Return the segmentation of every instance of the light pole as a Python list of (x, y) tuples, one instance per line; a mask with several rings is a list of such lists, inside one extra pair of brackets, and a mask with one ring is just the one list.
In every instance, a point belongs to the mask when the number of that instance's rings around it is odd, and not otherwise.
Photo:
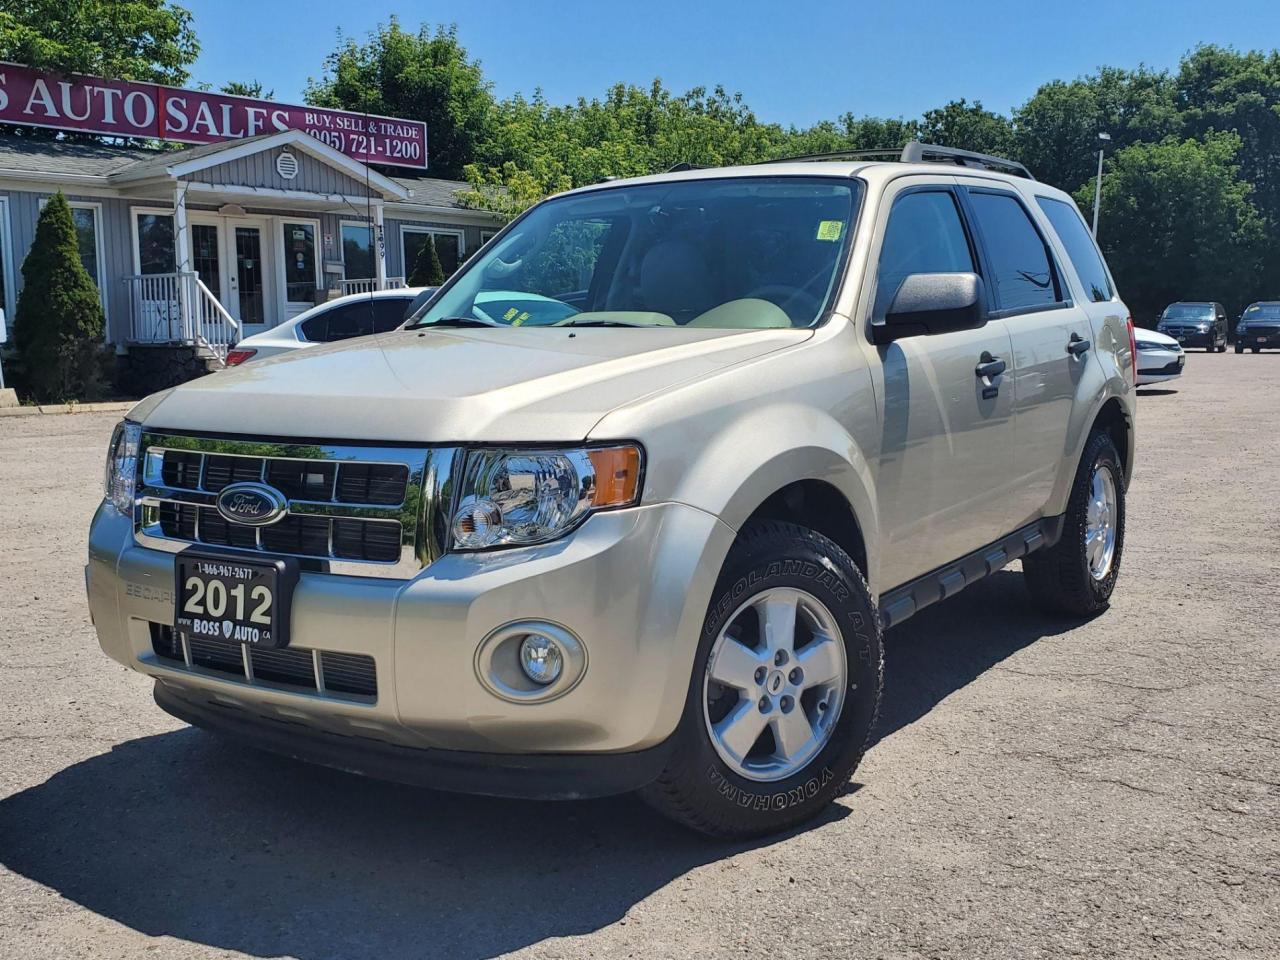
[(1105, 146), (1111, 141), (1110, 133), (1098, 132), (1097, 139), (1099, 144), (1098, 155), (1098, 168), (1095, 187), (1095, 201), (1093, 213), (1092, 233), (1096, 241), (1098, 230), (1099, 214), (1101, 199), (1101, 187), (1103, 171), (1103, 161)]

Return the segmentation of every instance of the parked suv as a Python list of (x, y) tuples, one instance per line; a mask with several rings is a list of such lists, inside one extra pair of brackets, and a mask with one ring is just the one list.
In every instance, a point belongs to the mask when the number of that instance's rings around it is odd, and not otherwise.
[(573, 799), (639, 789), (657, 808), (706, 833), (746, 837), (805, 821), (838, 796), (869, 745), (882, 694), (882, 631), (1019, 559), (1032, 599), (1047, 610), (1085, 617), (1106, 608), (1121, 566), (1135, 418), (1133, 329), (1106, 267), (1072, 199), (1005, 160), (911, 144), (900, 161), (818, 160), (675, 173), (593, 186), (548, 199), (513, 222), (398, 331), (263, 360), (149, 397), (132, 410), (111, 441), (106, 497), (91, 526), (87, 579), (90, 607), (104, 651), (155, 680), (156, 702), (175, 716), (299, 758), (437, 787), (509, 796)]
[(1157, 331), (1173, 338), (1185, 347), (1204, 347), (1207, 352), (1225, 352), (1227, 348), (1228, 328), (1225, 306), (1215, 302), (1176, 302), (1165, 308), (1157, 324)]
[(1235, 352), (1240, 355), (1247, 346), (1254, 354), (1265, 348), (1280, 348), (1280, 301), (1265, 301), (1252, 303), (1242, 313), (1236, 328)]

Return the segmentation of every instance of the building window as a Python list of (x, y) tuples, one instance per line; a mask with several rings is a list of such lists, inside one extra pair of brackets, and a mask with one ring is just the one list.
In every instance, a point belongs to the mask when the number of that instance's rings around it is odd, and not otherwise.
[[(285, 268), (286, 298), (289, 303), (314, 303), (316, 290), (316, 225), (310, 222), (283, 221), (282, 225)], [(344, 254), (346, 244), (344, 231)]]
[(102, 285), (100, 271), (99, 240), (99, 225), (98, 208), (94, 206), (71, 204), (71, 213), (77, 236), (78, 248), (81, 261), (94, 283), (101, 289)]
[(11, 329), (13, 321), (13, 305), (9, 302), (13, 292), (13, 281), (9, 226), (8, 205), (7, 199), (0, 197), (0, 309), (6, 312), (7, 326)]
[(427, 238), (432, 238), (446, 279), (455, 272), (463, 259), (463, 237), (461, 231), (450, 231), (410, 226), (403, 226), (401, 230), (404, 273), (407, 277), (412, 274), (418, 256)]
[(374, 261), (373, 234), (372, 228), (368, 224), (344, 222), (341, 226), (342, 249), (345, 279), (364, 279), (373, 278), (376, 274)]
[(144, 275), (153, 274), (172, 273), (176, 271), (176, 262), (174, 230), (174, 219), (172, 215), (145, 213), (136, 215), (139, 272)]

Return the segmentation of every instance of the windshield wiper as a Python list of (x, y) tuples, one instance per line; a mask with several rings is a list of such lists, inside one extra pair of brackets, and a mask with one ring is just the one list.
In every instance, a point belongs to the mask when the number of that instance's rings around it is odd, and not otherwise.
[(496, 327), (502, 325), (492, 322), (486, 321), (471, 317), (445, 317), (430, 321), (419, 321), (404, 328), (410, 330), (419, 329), (427, 327)]
[(633, 328), (642, 326), (644, 325), (612, 320), (592, 320), (578, 321), (570, 320), (556, 325), (563, 327), (626, 327)]

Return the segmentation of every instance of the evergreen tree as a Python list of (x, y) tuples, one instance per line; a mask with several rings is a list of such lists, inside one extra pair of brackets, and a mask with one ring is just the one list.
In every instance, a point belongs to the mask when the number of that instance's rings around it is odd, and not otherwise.
[(29, 389), (37, 401), (44, 402), (90, 398), (101, 390), (104, 321), (99, 292), (80, 259), (77, 237), (69, 205), (60, 191), (49, 200), (39, 218), (35, 238), (22, 267), (24, 285), (18, 299), (14, 324), (14, 340)]
[(407, 283), (411, 287), (431, 286), (435, 287), (442, 285), (446, 280), (433, 239), (430, 235), (426, 235), (425, 241), (420, 248)]

